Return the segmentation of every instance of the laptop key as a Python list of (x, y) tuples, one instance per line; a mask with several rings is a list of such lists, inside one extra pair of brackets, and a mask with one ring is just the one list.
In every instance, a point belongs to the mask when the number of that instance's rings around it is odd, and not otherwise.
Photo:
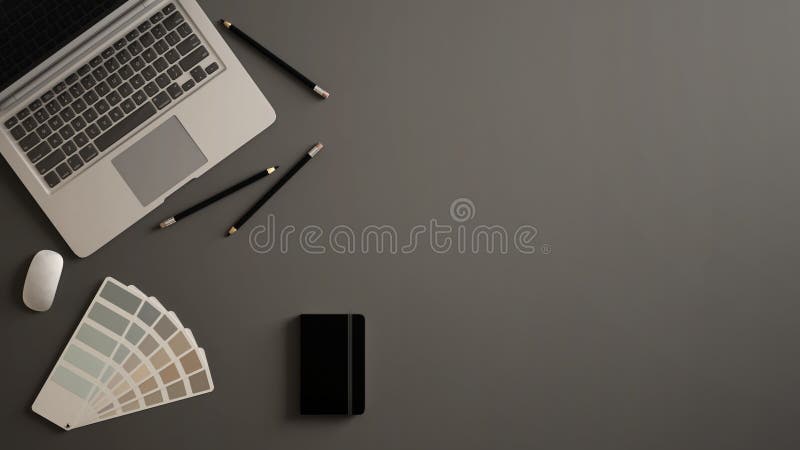
[(78, 81), (79, 79), (79, 75), (76, 73), (72, 73), (65, 80), (67, 84), (71, 85)]
[(117, 52), (116, 59), (118, 60), (119, 64), (125, 64), (131, 59), (131, 55), (130, 54), (126, 49), (123, 49)]
[(54, 101), (49, 102), (45, 107), (47, 110), (51, 115), (55, 114), (61, 109), (61, 105), (59, 104), (57, 100), (52, 100)]
[(66, 157), (60, 149), (55, 150), (42, 159), (35, 165), (40, 174), (44, 174), (51, 170), (57, 165), (66, 159)]
[(150, 102), (147, 102), (130, 115), (126, 117), (115, 125), (94, 141), (100, 151), (104, 151), (123, 137), (138, 127), (155, 114), (157, 110)]
[(56, 167), (55, 171), (63, 181), (65, 179), (72, 174), (72, 169), (66, 164), (68, 163), (62, 163)]
[(59, 115), (65, 122), (71, 120), (75, 115), (71, 108), (67, 106), (59, 113)]
[(127, 48), (131, 55), (135, 56), (142, 52), (144, 48), (143, 47), (138, 41), (135, 41), (130, 44)]
[(72, 141), (67, 141), (62, 145), (61, 149), (66, 155), (70, 155), (77, 151), (77, 145)]
[(59, 82), (54, 86), (53, 91), (57, 94), (63, 92), (66, 88), (66, 84), (63, 82)]
[(102, 63), (103, 59), (101, 55), (99, 55), (91, 59), (89, 63), (91, 67), (96, 67), (100, 65)]
[(164, 90), (157, 95), (153, 98), (153, 102), (154, 102), (158, 109), (162, 109), (168, 105), (171, 101), (171, 98)]
[(142, 104), (143, 103), (147, 100), (147, 96), (145, 94), (142, 90), (138, 90), (140, 91), (135, 92), (131, 97), (136, 104), (137, 106)]
[(184, 91), (188, 91), (193, 87), (195, 86), (195, 81), (191, 79), (187, 80), (181, 87)]
[(99, 95), (94, 91), (96, 90), (91, 90), (86, 93), (83, 97), (83, 99), (86, 103), (90, 105), (94, 104), (98, 99), (99, 101)]
[(150, 22), (154, 25), (163, 20), (164, 15), (160, 12), (158, 12), (150, 18)]
[(206, 72), (199, 66), (196, 67), (190, 71), (190, 74), (195, 81), (199, 83), (207, 77)]
[(141, 74), (137, 74), (129, 80), (130, 84), (134, 90), (141, 88), (145, 83), (145, 82)]
[(200, 45), (200, 41), (198, 37), (194, 34), (192, 34), (177, 45), (176, 49), (180, 52), (181, 56), (184, 56), (199, 45)]
[(19, 141), (19, 144), (23, 151), (27, 152), (28, 151), (41, 142), (41, 138), (35, 133), (30, 133)]
[(24, 129), (21, 125), (17, 125), (17, 126), (11, 129), (11, 133), (12, 137), (16, 140), (19, 140), (26, 135), (26, 131)]
[(177, 31), (172, 31), (165, 36), (165, 40), (169, 45), (174, 46), (178, 43), (180, 42), (181, 38), (178, 33)]
[(52, 131), (48, 125), (44, 124), (37, 128), (36, 132), (39, 136), (40, 138), (44, 139), (52, 133)]
[(54, 148), (58, 147), (63, 143), (63, 139), (61, 137), (59, 133), (53, 133), (47, 138), (47, 142)]
[(98, 113), (103, 114), (107, 112), (110, 108), (109, 104), (106, 100), (102, 99), (102, 100), (98, 101), (94, 106)]
[(170, 77), (165, 74), (161, 74), (155, 80), (159, 87), (163, 89), (164, 88), (171, 82)]
[(170, 46), (163, 40), (165, 39), (160, 39), (160, 40), (156, 42), (153, 46), (153, 47), (159, 54), (163, 54), (170, 49)]
[(30, 161), (35, 164), (51, 152), (52, 148), (47, 141), (43, 141), (27, 153), (27, 155)]
[(104, 115), (97, 120), (97, 125), (103, 130), (105, 130), (109, 128), (113, 123), (113, 121), (106, 115)]
[(145, 84), (144, 90), (148, 97), (151, 97), (158, 93), (159, 89), (155, 82), (151, 82), (146, 85)]
[(160, 57), (158, 59), (154, 61), (153, 66), (156, 71), (160, 73), (167, 69), (169, 65), (165, 59), (166, 58)]
[(7, 129), (10, 129), (17, 125), (18, 121), (19, 120), (14, 117), (12, 117), (8, 119), (4, 124)]
[(64, 140), (71, 138), (74, 134), (74, 130), (73, 129), (70, 125), (65, 126), (59, 130), (59, 132), (61, 136)]
[(79, 116), (70, 122), (71, 126), (77, 131), (81, 130), (85, 127), (87, 123), (86, 122), (83, 118)]
[(137, 29), (140, 33), (144, 33), (151, 27), (151, 23), (146, 21), (145, 21), (138, 26)]
[(183, 91), (180, 86), (179, 87), (177, 83), (172, 83), (169, 87), (168, 85), (167, 91), (172, 98), (172, 99), (176, 99), (182, 95)]
[(78, 132), (73, 139), (73, 141), (77, 147), (82, 147), (89, 143), (89, 140), (87, 136), (82, 132)]
[(80, 96), (84, 93), (84, 89), (82, 85), (79, 83), (77, 83), (72, 85), (69, 89), (70, 94), (74, 97), (76, 97), (76, 98)]
[(174, 11), (175, 11), (175, 5), (171, 3), (172, 4), (169, 4), (162, 9), (163, 14), (167, 15)]
[(81, 114), (82, 112), (86, 110), (87, 106), (85, 102), (83, 99), (79, 99), (74, 102), (71, 105), (73, 109), (77, 114)]
[(217, 63), (215, 62), (213, 62), (205, 68), (206, 73), (209, 75), (217, 71), (219, 67)]
[(171, 30), (176, 27), (180, 24), (184, 22), (184, 19), (180, 12), (175, 12), (168, 16), (162, 23), (167, 30)]
[[(120, 85), (122, 83), (122, 79), (119, 74), (115, 73), (114, 73), (105, 81), (107, 81), (109, 86), (113, 89)], [(99, 86), (103, 84), (102, 82), (101, 84), (97, 86)], [(99, 90), (98, 93), (100, 93)]]
[(150, 63), (154, 60), (156, 59), (157, 55), (154, 49), (150, 48), (148, 48), (142, 53), (142, 57), (145, 61), (146, 63)]
[(49, 115), (45, 109), (39, 109), (34, 112), (33, 116), (36, 120), (36, 121), (40, 123), (44, 123), (49, 117)]
[(109, 105), (113, 106), (117, 104), (121, 101), (121, 97), (118, 92), (114, 91), (110, 92), (106, 97), (107, 102), (108, 101)]
[(101, 55), (104, 59), (108, 59), (109, 58), (113, 55), (115, 51), (113, 47), (109, 47), (102, 52)]
[(108, 72), (112, 73), (117, 70), (120, 66), (119, 62), (115, 59), (110, 59), (105, 62), (103, 66)]
[(131, 99), (127, 99), (122, 102), (121, 107), (123, 111), (127, 114), (131, 113), (135, 108), (136, 107), (134, 103)]
[(101, 134), (101, 130), (99, 128), (96, 124), (93, 124), (86, 128), (86, 134), (92, 139), (94, 139)]
[(90, 107), (84, 112), (82, 116), (87, 123), (89, 123), (93, 122), (97, 119), (98, 115), (98, 113), (94, 110), (95, 109)]
[(77, 72), (80, 77), (82, 77), (86, 75), (91, 71), (91, 67), (89, 65), (85, 65), (81, 67), (80, 67)]
[(141, 74), (147, 82), (151, 80), (156, 76), (158, 72), (156, 70), (153, 66), (149, 66), (142, 70)]
[(128, 42), (131, 42), (138, 38), (139, 34), (138, 30), (133, 29), (135, 30), (130, 31), (125, 37)]
[(25, 129), (28, 133), (29, 132), (35, 129), (38, 125), (36, 120), (32, 117), (29, 117), (22, 121), (22, 125)]
[(77, 171), (79, 169), (83, 166), (83, 162), (80, 157), (79, 155), (73, 155), (67, 160), (70, 166), (73, 171)]
[(88, 162), (98, 155), (98, 152), (94, 145), (90, 144), (84, 148), (79, 151), (79, 154), (83, 160), (83, 161)]
[(179, 64), (184, 71), (186, 71), (190, 69), (206, 58), (209, 54), (207, 50), (204, 46), (200, 46), (194, 50), (180, 61)]
[(24, 109), (18, 112), (16, 116), (17, 120), (21, 120), (29, 116), (30, 115), (30, 111), (26, 108), (24, 108)]
[(92, 74), (97, 81), (102, 80), (108, 76), (108, 73), (104, 67), (97, 67), (92, 73)]
[(41, 101), (38, 99), (34, 100), (28, 107), (31, 111), (34, 111), (41, 107), (42, 105)]
[(147, 48), (151, 46), (155, 41), (156, 40), (151, 33), (144, 33), (140, 39), (139, 38), (139, 42), (143, 47)]
[(157, 24), (150, 31), (155, 39), (159, 39), (163, 37), (166, 33), (166, 31), (162, 24)]
[(108, 115), (112, 120), (116, 122), (120, 120), (124, 117), (124, 114), (120, 108), (116, 107), (108, 111)]
[(184, 22), (177, 29), (177, 30), (181, 37), (185, 37), (190, 34), (191, 34), (192, 30), (189, 24)]
[(175, 49), (170, 49), (164, 56), (169, 64), (173, 64), (179, 60), (180, 58), (180, 53)]
[(134, 72), (129, 65), (124, 65), (118, 72), (121, 77), (126, 80), (133, 76)]
[(123, 39), (121, 39), (114, 43), (114, 49), (118, 51), (119, 51), (125, 48), (126, 44), (126, 41)]
[(86, 89), (92, 88), (96, 83), (95, 79), (90, 75), (87, 75), (87, 76), (81, 79), (81, 85)]
[(62, 127), (64, 123), (62, 119), (57, 115), (54, 116), (49, 119), (48, 124), (52, 129), (58, 129)]
[(144, 69), (144, 61), (141, 57), (137, 56), (137, 57), (132, 59), (131, 62), (131, 68), (137, 72), (143, 69)]
[(55, 172), (50, 172), (44, 176), (44, 178), (50, 188), (53, 188), (59, 184), (61, 180)]
[(132, 87), (129, 83), (125, 82), (117, 89), (117, 91), (123, 99), (124, 98), (130, 95), (133, 91)]
[(57, 98), (57, 99), (61, 105), (62, 106), (66, 106), (70, 103), (72, 102), (72, 96), (67, 92), (62, 92)]
[(40, 98), (43, 103), (46, 103), (53, 99), (54, 95), (55, 94), (51, 91), (48, 91), (42, 95), (41, 98)]
[(174, 80), (181, 76), (183, 72), (177, 65), (171, 67), (170, 68), (167, 72), (167, 73), (173, 81)]

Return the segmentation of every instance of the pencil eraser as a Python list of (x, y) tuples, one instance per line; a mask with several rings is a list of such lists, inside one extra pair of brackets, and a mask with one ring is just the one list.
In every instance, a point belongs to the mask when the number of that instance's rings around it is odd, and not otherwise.
[(365, 397), (365, 320), (363, 315), (355, 314), (304, 314), (300, 316), (301, 351), (300, 412), (304, 415), (359, 415), (364, 413)]

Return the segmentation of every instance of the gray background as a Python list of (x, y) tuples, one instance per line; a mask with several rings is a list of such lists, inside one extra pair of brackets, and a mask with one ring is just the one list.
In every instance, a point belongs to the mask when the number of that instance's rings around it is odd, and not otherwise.
[[(797, 351), (800, 283), (794, 266), (799, 246), (797, 204), (800, 125), (800, 3), (793, 1), (698, 0), (514, 1), (204, 1), (202, 5), (211, 18), (228, 17), (306, 72), (334, 95), (322, 103), (228, 33), (224, 36), (279, 113), (276, 124), (97, 253), (83, 261), (69, 255), (53, 310), (43, 314), (28, 312), (19, 300), (27, 263), (39, 248), (71, 253), (6, 164), (1, 165), (4, 245), (0, 261), (2, 353), (0, 427), (6, 448), (162, 448), (503, 449), (793, 449), (799, 446), (800, 372)], [(209, 356), (217, 391), (205, 396), (64, 434), (28, 409), (96, 289), (108, 274), (162, 299), (193, 331)], [(440, 255), (423, 247), (411, 255), (307, 255), (294, 243), (287, 254), (251, 251), (247, 232), (273, 212), (280, 227), (391, 224), (403, 233), (434, 218), (450, 224), (449, 205), (458, 197), (471, 198), (478, 212), (469, 225), (538, 226), (537, 246), (550, 245), (551, 254)], [(297, 340), (291, 320), (302, 312), (359, 312), (367, 317), (367, 414), (349, 419), (297, 417)], [(166, 232), (152, 230), (157, 221), (270, 163), (291, 164), (318, 138), (328, 147), (232, 240), (221, 237), (226, 228), (267, 186), (252, 187)]]

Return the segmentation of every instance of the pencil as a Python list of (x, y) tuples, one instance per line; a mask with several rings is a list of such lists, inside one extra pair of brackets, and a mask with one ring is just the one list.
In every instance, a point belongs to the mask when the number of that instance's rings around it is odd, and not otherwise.
[(329, 93), (278, 56), (263, 46), (230, 22), (226, 20), (220, 20), (223, 26), (254, 47), (274, 62), (294, 76), (300, 81), (311, 89), (318, 95), (326, 100), (330, 95)]
[(161, 222), (158, 226), (163, 229), (171, 226), (190, 215), (201, 210), (223, 198), (228, 196), (249, 185), (275, 172), (279, 166), (276, 166), (260, 171), (256, 174), (218, 193), (207, 199), (202, 201), (179, 213)]
[(325, 146), (318, 142), (305, 154), (303, 158), (299, 161), (262, 197), (232, 226), (228, 230), (227, 235), (229, 236), (234, 234), (289, 180), (293, 176), (307, 163), (317, 155), (317, 153)]

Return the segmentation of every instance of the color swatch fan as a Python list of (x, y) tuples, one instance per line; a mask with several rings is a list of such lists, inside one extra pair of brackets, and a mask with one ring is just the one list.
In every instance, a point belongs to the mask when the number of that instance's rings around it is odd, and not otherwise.
[(133, 286), (125, 286), (112, 278), (106, 278), (48, 378), (32, 406), (33, 411), (67, 430), (210, 392), (214, 387), (204, 350), (198, 346), (191, 331), (183, 326), (174, 313), (165, 309), (157, 299), (147, 296)]

